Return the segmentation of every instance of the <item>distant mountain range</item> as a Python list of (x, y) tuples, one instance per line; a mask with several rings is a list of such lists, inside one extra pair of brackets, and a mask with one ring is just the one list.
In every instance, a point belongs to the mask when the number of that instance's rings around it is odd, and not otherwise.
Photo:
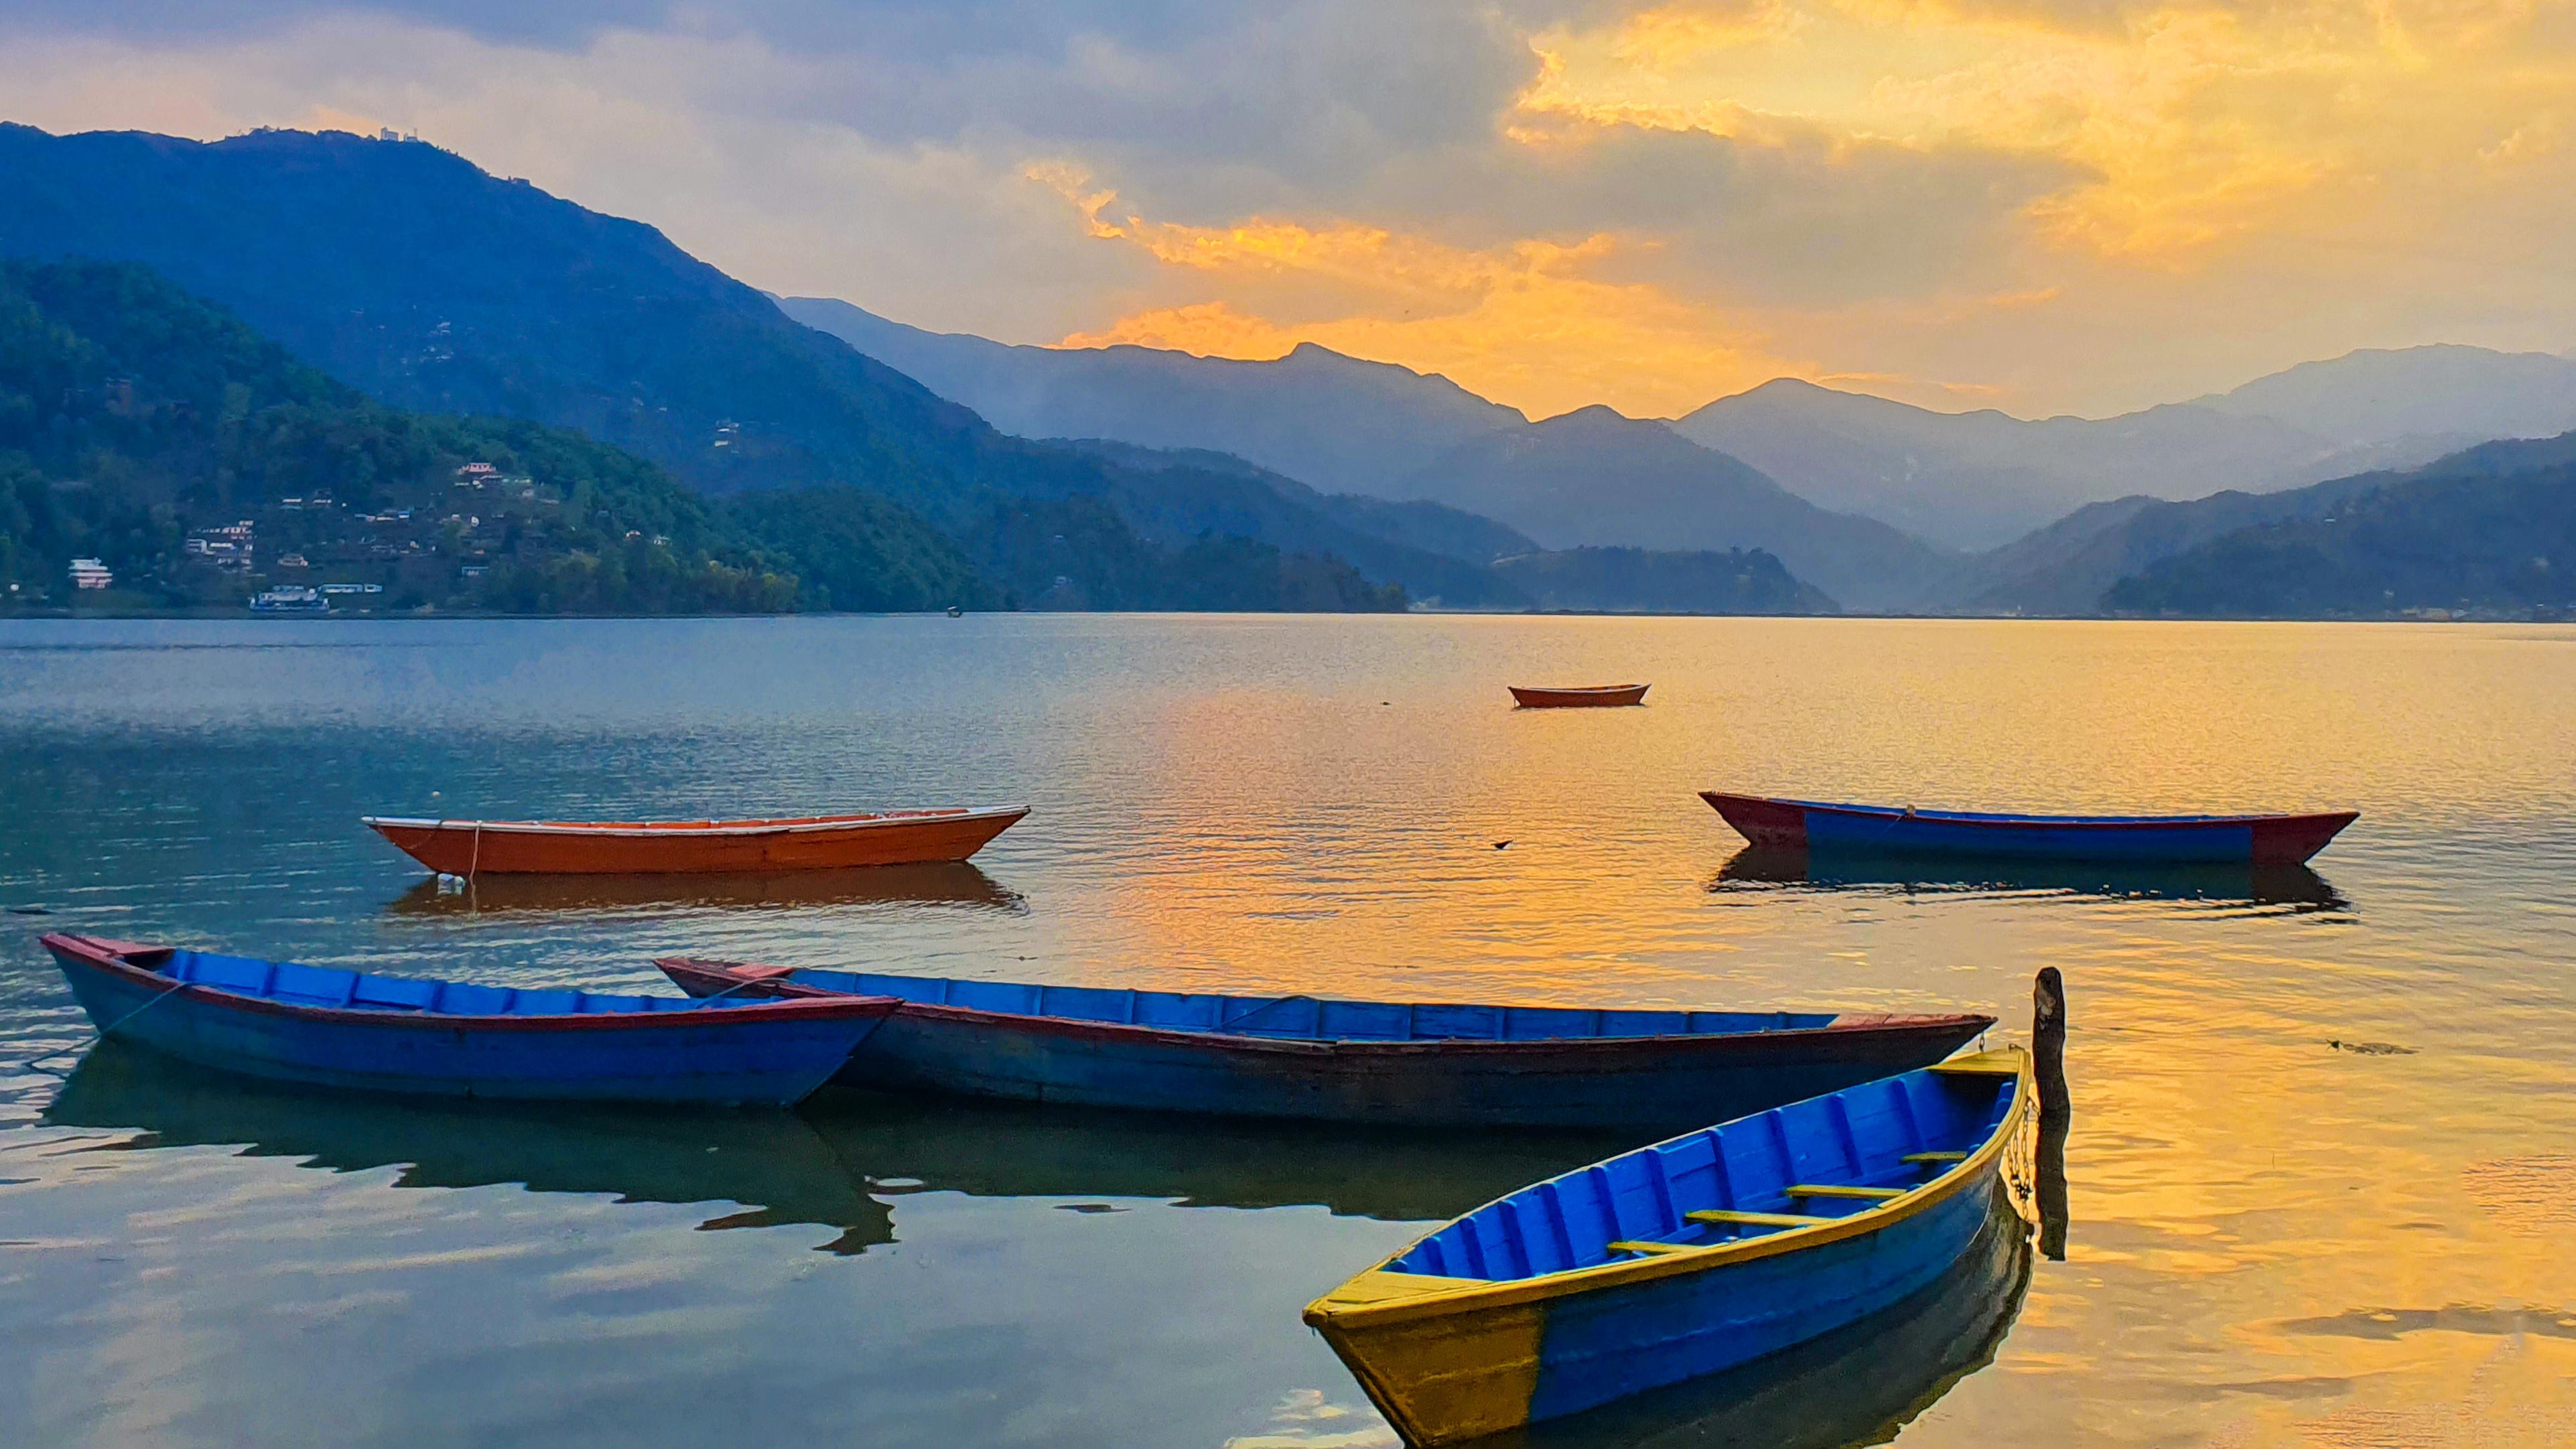
[(1304, 345), (1276, 361), (1244, 362), (1134, 347), (1089, 350), (1007, 346), (977, 337), (924, 332), (829, 299), (788, 298), (783, 310), (971, 405), (998, 425), (1039, 437), (1109, 439), (1147, 447), (1229, 453), (1298, 482), (1394, 502), (1426, 501), (1495, 520), (1547, 549), (1643, 545), (1668, 551), (1767, 549), (1798, 576), (1858, 608), (1920, 608), (1939, 601), (1963, 566), (1884, 523), (1820, 509), (1724, 453), (1693, 444), (1660, 423), (1629, 419), (1598, 406), (1533, 425), (1521, 412), (1480, 399), (1449, 381)]
[[(2425, 462), (2489, 438), (2550, 436), (2576, 427), (2576, 358), (2431, 345), (2304, 364), (2228, 392), (2104, 419), (2019, 419), (1994, 410), (1949, 414), (1783, 378), (1709, 404), (1670, 424), (1673, 431), (1828, 511), (1864, 516), (1913, 534), (1941, 551), (1995, 550), (2088, 506), (2134, 496), (2172, 500), (2229, 490), (2262, 492)], [(1320, 488), (1392, 498), (1428, 496), (1497, 517), (1560, 544), (1477, 493), (1471, 480), (1448, 480), (1437, 493), (1419, 494), (1431, 463), (1481, 439), (1541, 425), (1441, 379), (1304, 345), (1277, 361), (1246, 362), (1134, 347), (1075, 349), (1020, 346), (911, 328), (835, 300), (791, 297), (782, 308), (1027, 436), (1086, 437), (1233, 453)], [(1800, 566), (1786, 537), (1759, 540)], [(1579, 493), (1594, 486), (1569, 473), (1557, 487)]]
[(2553, 439), (2486, 443), (2408, 473), (2366, 475), (2248, 501), (2238, 494), (2177, 506), (2191, 532), (2204, 532), (2211, 519), (2237, 523), (2112, 584), (2097, 603), (2105, 612), (2212, 617), (2378, 617), (2435, 611), (2576, 617), (2576, 431)]
[(1323, 491), (1390, 497), (1408, 477), (1468, 438), (1529, 422), (1522, 412), (1479, 398), (1445, 378), (1349, 357), (1308, 343), (1273, 361), (1240, 361), (1132, 346), (1085, 350), (1013, 346), (970, 335), (933, 333), (882, 318), (840, 300), (790, 297), (778, 301), (786, 315), (831, 335), (965, 405), (1005, 432), (1033, 438), (1097, 438), (1156, 448), (1225, 452)]
[[(1031, 607), (1384, 609), (1412, 600), (1464, 608), (1849, 608), (1863, 611), (2093, 613), (2115, 588), (2241, 530), (2318, 519), (2403, 470), (2492, 437), (2576, 428), (2576, 360), (2449, 347), (2358, 354), (2277, 374), (2228, 393), (2099, 421), (1937, 413), (1784, 379), (1663, 423), (1592, 407), (1538, 423), (1438, 378), (1305, 346), (1274, 362), (1235, 362), (1139, 348), (1049, 349), (922, 332), (833, 301), (770, 299), (684, 254), (649, 227), (592, 213), (424, 144), (268, 131), (209, 144), (131, 133), (62, 136), (0, 124), (0, 258), (96, 257), (142, 264), (239, 317), (303, 362), (397, 410), (517, 419), (594, 438), (721, 500), (727, 547), (793, 570), (806, 600), (918, 599), (939, 591)], [(2473, 507), (2468, 493), (2432, 491), (2424, 508)], [(2336, 554), (2355, 569), (2381, 552)]]
[(1684, 551), (1766, 550), (1798, 577), (1853, 608), (1873, 611), (1932, 608), (1957, 584), (1961, 561), (1877, 520), (1830, 512), (1789, 492), (1737, 459), (1693, 444), (1662, 423), (1629, 419), (1600, 406), (1540, 422), (1487, 433), (1449, 450), (1396, 487), (1407, 495), (1487, 514), (1553, 548), (1641, 546)]
[(1877, 517), (1941, 544), (1970, 550), (1997, 547), (2082, 506), (2134, 494), (2178, 499), (2221, 487), (2267, 491), (2370, 468), (2418, 463), (2485, 435), (2408, 436), (2360, 442), (2335, 442), (2273, 417), (2196, 404), (2167, 405), (2103, 420), (2063, 417), (2029, 422), (1994, 411), (1946, 414), (1785, 379), (1707, 405), (1672, 424), (1686, 438), (1736, 455), (1824, 506)]

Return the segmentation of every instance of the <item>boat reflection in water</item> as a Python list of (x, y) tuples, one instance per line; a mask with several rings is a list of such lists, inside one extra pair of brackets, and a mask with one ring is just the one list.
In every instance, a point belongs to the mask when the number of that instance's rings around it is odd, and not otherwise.
[(1998, 1193), (1984, 1228), (1948, 1273), (1887, 1309), (1790, 1349), (1728, 1371), (1591, 1411), (1475, 1442), (1482, 1449), (1718, 1449), (1833, 1449), (1886, 1442), (1962, 1379), (1990, 1363), (2027, 1295), (2031, 1270), (2030, 1224)]
[(846, 1254), (897, 1241), (902, 1196), (941, 1191), (988, 1197), (1161, 1199), (1185, 1206), (1259, 1207), (1321, 1205), (1337, 1215), (1437, 1221), (1625, 1145), (1583, 1133), (1456, 1134), (1265, 1124), (1258, 1133), (1209, 1119), (888, 1096), (827, 1087), (800, 1111), (643, 1111), (409, 1100), (298, 1089), (199, 1070), (111, 1040), (92, 1049), (44, 1114), (55, 1125), (141, 1131), (119, 1150), (238, 1144), (246, 1155), (298, 1158), (306, 1168), (346, 1172), (400, 1166), (397, 1188), (523, 1186), (534, 1192), (609, 1195), (629, 1202), (725, 1204), (701, 1225), (713, 1229), (809, 1224), (838, 1231), (825, 1250)]
[(767, 873), (600, 875), (491, 875), (468, 882), (434, 876), (423, 879), (387, 905), (388, 913), (400, 916), (439, 917), (502, 913), (620, 912), (677, 909), (748, 910), (825, 906), (922, 904), (1015, 913), (1026, 911), (1025, 899), (970, 864), (959, 862)]
[(400, 1165), (397, 1188), (451, 1188), (520, 1185), (536, 1192), (612, 1195), (625, 1202), (740, 1204), (704, 1225), (717, 1228), (809, 1223), (841, 1231), (831, 1249), (845, 1253), (893, 1240), (891, 1212), (850, 1175), (804, 1117), (784, 1110), (634, 1110), (576, 1105), (423, 1100), (292, 1087), (197, 1068), (110, 1039), (92, 1048), (43, 1114), (54, 1125), (141, 1130), (122, 1150), (238, 1144), (247, 1156), (300, 1158), (303, 1166), (346, 1173)]
[(1740, 886), (1775, 886), (1823, 890), (2086, 897), (2224, 907), (2284, 908), (2294, 913), (2349, 909), (2350, 902), (2309, 866), (2159, 865), (1927, 856), (1855, 851), (1810, 851), (1754, 846), (1742, 850), (1723, 865), (1709, 888), (1714, 892)]

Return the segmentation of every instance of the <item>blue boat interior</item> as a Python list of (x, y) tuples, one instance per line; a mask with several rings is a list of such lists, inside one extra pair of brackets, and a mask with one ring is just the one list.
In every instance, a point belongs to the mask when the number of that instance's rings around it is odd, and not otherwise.
[(1783, 799), (1777, 803), (1808, 809), (1898, 820), (1909, 818), (1923, 821), (2016, 824), (2039, 826), (2175, 826), (2244, 825), (2256, 817), (2231, 815), (2063, 815), (1971, 812)]
[(1387, 1271), (1484, 1280), (1524, 1279), (1813, 1225), (1892, 1204), (1966, 1160), (1995, 1135), (2011, 1109), (2016, 1083), (2012, 1075), (1941, 1071), (1937, 1067), (1885, 1078), (1678, 1137), (1519, 1190), (1433, 1232), (1386, 1266)]
[(836, 991), (899, 997), (909, 1002), (999, 1013), (1231, 1035), (1316, 1041), (1511, 1041), (1719, 1035), (1829, 1027), (1837, 1018), (1835, 1013), (1608, 1010), (1461, 1004), (1415, 1004), (1340, 1000), (1301, 996), (1239, 997), (801, 969), (789, 973), (790, 981)]
[(157, 964), (147, 955), (131, 963), (182, 982), (295, 1006), (473, 1016), (539, 1016), (670, 1011), (751, 1004), (746, 997), (693, 999), (490, 986), (423, 978), (384, 976), (345, 970), (178, 949)]

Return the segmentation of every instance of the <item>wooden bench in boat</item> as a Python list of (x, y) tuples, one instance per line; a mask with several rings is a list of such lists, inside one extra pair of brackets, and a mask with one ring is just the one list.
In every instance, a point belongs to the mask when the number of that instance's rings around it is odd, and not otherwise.
[(1689, 1211), (1685, 1216), (1690, 1221), (1724, 1225), (1783, 1227), (1800, 1227), (1837, 1221), (1831, 1217), (1794, 1214), (1711, 1209)]
[(1793, 1197), (1821, 1197), (1884, 1202), (1905, 1196), (1910, 1189), (1878, 1187), (1813, 1184), (1796, 1184), (1785, 1188), (1786, 1195)]

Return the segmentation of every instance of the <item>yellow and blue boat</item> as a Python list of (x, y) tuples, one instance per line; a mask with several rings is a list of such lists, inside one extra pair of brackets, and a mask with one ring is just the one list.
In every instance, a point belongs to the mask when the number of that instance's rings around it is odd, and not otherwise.
[(1522, 1189), (1449, 1223), (1309, 1305), (1305, 1313), (1401, 1435), (1417, 1446), (1447, 1445), (1554, 1419), (1752, 1362), (1824, 1335), (1905, 1299), (1947, 1273), (1977, 1241), (2002, 1189), (2001, 1161), (2036, 1102), (2028, 1052), (2009, 1047), (1874, 1081), (1686, 1134)]

